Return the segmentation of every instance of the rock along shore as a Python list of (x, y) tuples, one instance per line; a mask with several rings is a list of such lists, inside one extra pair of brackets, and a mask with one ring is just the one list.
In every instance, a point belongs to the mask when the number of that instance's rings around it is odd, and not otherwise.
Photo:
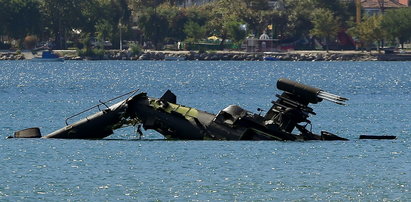
[[(290, 61), (411, 61), (411, 53), (393, 54), (385, 54), (354, 51), (332, 51), (328, 52), (324, 51), (301, 51), (279, 52), (256, 53), (223, 51), (203, 53), (184, 51), (146, 51), (138, 55), (134, 55), (130, 52), (125, 50), (106, 50), (103, 56), (95, 57), (79, 57), (75, 51), (57, 50), (58, 54), (63, 55), (66, 60), (189, 60), (212, 61), (260, 61), (267, 60)], [(0, 60), (21, 60), (26, 59), (25, 55), (12, 52), (0, 52)]]
[(24, 60), (25, 58), (25, 56), (23, 54), (14, 52), (0, 52), (0, 60)]

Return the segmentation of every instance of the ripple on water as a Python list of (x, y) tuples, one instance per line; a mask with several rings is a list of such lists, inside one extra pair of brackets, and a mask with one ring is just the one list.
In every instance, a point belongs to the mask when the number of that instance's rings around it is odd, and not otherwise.
[[(327, 130), (353, 140), (346, 142), (268, 142), (202, 141), (137, 141), (134, 129), (128, 128), (116, 131), (111, 140), (90, 141), (84, 140), (0, 140), (0, 176), (0, 200), (201, 200), (237, 200), (241, 201), (262, 200), (294, 200), (298, 201), (329, 200), (343, 201), (348, 200), (393, 200), (404, 201), (410, 197), (410, 125), (409, 121), (411, 82), (409, 63), (395, 62), (205, 62), (198, 61), (182, 62), (136, 61), (68, 61), (56, 64), (46, 63), (30, 63), (26, 61), (0, 61), (0, 136), (5, 137), (22, 128), (39, 126), (44, 134), (64, 126), (64, 118), (90, 106), (137, 88), (157, 98), (168, 89), (174, 90), (180, 103), (215, 113), (229, 104), (236, 104), (255, 112), (258, 107), (267, 108), (277, 92), (275, 84), (278, 78), (284, 77), (299, 81), (350, 98), (347, 108), (326, 102), (313, 106), (318, 115), (312, 118), (314, 131)], [(360, 134), (397, 135), (397, 140), (381, 141), (357, 139)], [(161, 135), (154, 132), (145, 132), (145, 138), (162, 139)]]

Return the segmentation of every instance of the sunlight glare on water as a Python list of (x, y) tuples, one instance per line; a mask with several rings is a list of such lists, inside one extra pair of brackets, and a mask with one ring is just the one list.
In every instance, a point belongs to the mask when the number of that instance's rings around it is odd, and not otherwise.
[[(0, 113), (0, 175), (0, 201), (68, 200), (107, 200), (172, 201), (176, 200), (213, 201), (255, 201), (262, 200), (311, 201), (315, 200), (338, 201), (406, 201), (411, 198), (410, 187), (410, 147), (411, 62), (221, 62), (184, 61), (180, 62), (144, 61), (66, 61), (62, 63), (33, 63), (26, 61), (0, 61), (0, 104), (2, 109)], [(250, 111), (257, 112), (257, 108), (268, 109), (272, 100), (281, 92), (276, 89), (276, 81), (282, 77), (292, 79), (349, 98), (348, 106), (341, 106), (326, 102), (311, 106), (318, 115), (311, 117), (314, 132), (326, 130), (350, 139), (350, 141), (325, 142), (223, 141), (167, 141), (157, 132), (144, 131), (144, 140), (138, 140), (134, 128), (121, 129), (105, 140), (55, 140), (33, 139), (4, 139), (15, 131), (31, 127), (40, 127), (43, 135), (65, 126), (65, 118), (89, 107), (137, 88), (153, 97), (160, 97), (168, 88), (176, 94), (178, 103), (215, 113), (231, 104), (237, 104)], [(358, 136), (363, 134), (378, 135), (396, 135), (398, 140), (358, 140)]]

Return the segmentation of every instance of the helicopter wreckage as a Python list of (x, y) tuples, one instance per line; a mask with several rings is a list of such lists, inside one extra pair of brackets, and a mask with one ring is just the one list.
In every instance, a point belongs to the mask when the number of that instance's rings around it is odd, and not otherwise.
[[(324, 100), (330, 101), (340, 105), (345, 105), (347, 98), (332, 94), (320, 89), (283, 78), (278, 80), (277, 89), (284, 91), (281, 95), (276, 95), (278, 99), (272, 102), (272, 106), (264, 116), (247, 111), (237, 105), (231, 105), (222, 110), (218, 114), (214, 114), (178, 104), (176, 96), (169, 90), (160, 98), (149, 98), (146, 93), (140, 93), (136, 90), (97, 105), (72, 116), (66, 119), (66, 126), (47, 135), (42, 137), (39, 128), (29, 128), (15, 132), (13, 138), (51, 138), (74, 139), (101, 139), (113, 134), (113, 131), (119, 128), (132, 125), (137, 127), (137, 132), (142, 135), (141, 128), (154, 130), (163, 135), (166, 139), (189, 140), (268, 140), (291, 141), (318, 140), (348, 140), (323, 130), (320, 134), (315, 134), (306, 127), (312, 123), (308, 119), (309, 115), (316, 115), (309, 104), (316, 104)], [(72, 124), (68, 124), (69, 120), (95, 108), (99, 108), (98, 112)], [(106, 103), (128, 95), (128, 98), (108, 107)], [(360, 139), (392, 139), (396, 137), (387, 138), (369, 137), (364, 136)], [(298, 134), (292, 132), (297, 128)], [(102, 105), (106, 108), (101, 110)]]

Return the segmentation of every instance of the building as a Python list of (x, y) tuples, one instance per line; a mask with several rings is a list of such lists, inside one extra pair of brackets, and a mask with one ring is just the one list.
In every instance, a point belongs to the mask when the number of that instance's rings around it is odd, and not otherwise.
[(198, 6), (201, 5), (215, 1), (217, 0), (184, 0), (183, 2), (182, 0), (180, 4), (179, 2), (179, 6), (184, 7)]
[(408, 0), (361, 0), (361, 5), (365, 15), (374, 15), (383, 12), (388, 9), (393, 9), (409, 7), (410, 3), (410, 1)]

